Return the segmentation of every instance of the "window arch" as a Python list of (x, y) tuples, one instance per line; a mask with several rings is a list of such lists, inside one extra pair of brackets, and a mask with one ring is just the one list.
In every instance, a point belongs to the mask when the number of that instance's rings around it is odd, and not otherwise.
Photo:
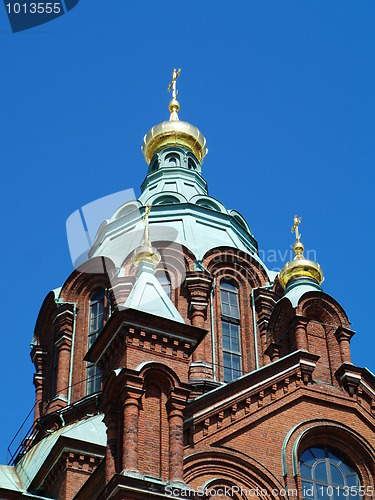
[(165, 156), (165, 159), (168, 164), (168, 166), (172, 167), (176, 167), (180, 166), (180, 159), (178, 155), (173, 153), (172, 153)]
[(352, 494), (357, 491), (360, 485), (358, 475), (355, 470), (346, 458), (339, 452), (330, 448), (324, 447), (311, 447), (303, 452), (300, 461), (300, 465), (303, 499), (310, 500), (349, 500)]
[(169, 195), (165, 195), (167, 196), (162, 196), (157, 198), (153, 203), (153, 205), (170, 204), (175, 204), (179, 203), (179, 199), (176, 197)]
[[(87, 349), (91, 347), (98, 336), (104, 324), (104, 298), (105, 294), (104, 289), (98, 289), (90, 296), (89, 311), (89, 319), (88, 338)], [(85, 394), (89, 395), (99, 391), (101, 387), (101, 374), (99, 368), (90, 362), (87, 362), (86, 369), (86, 387)]]
[(240, 324), (240, 314), (238, 294), (238, 286), (234, 281), (222, 279), (220, 283), (221, 319), (222, 341), (224, 382), (230, 382), (236, 379), (242, 375), (242, 360), (241, 347)]
[(194, 170), (196, 169), (196, 165), (193, 159), (192, 158), (188, 158), (188, 169), (190, 170)]

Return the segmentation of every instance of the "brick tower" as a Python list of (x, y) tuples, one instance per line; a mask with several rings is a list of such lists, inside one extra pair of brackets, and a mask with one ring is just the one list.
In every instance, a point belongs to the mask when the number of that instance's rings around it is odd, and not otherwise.
[(149, 168), (138, 200), (126, 201), (99, 229), (87, 261), (74, 270), (61, 287), (48, 294), (39, 312), (30, 354), (35, 367), (34, 381), (36, 398), (33, 426), (7, 466), (0, 466), (0, 499), (132, 500), (162, 498), (270, 499), (285, 498), (336, 500), (362, 496), (369, 499), (374, 493), (375, 455), (375, 377), (370, 371), (352, 364), (349, 343), (353, 334), (345, 310), (322, 289), (323, 274), (319, 264), (304, 257), (297, 216), (293, 222), (295, 258), (277, 274), (268, 270), (259, 257), (256, 241), (243, 217), (208, 195), (207, 184), (200, 172), (207, 151), (205, 138), (195, 126), (179, 120), (176, 82), (179, 72), (173, 71), (170, 119), (153, 127), (145, 137), (142, 150)]

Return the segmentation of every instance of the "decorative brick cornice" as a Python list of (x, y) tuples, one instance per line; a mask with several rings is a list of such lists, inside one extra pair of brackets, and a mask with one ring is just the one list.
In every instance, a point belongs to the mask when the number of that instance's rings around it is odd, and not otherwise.
[(71, 308), (73, 307), (69, 304), (64, 304), (57, 308), (54, 315), (53, 322), (57, 330), (62, 331), (71, 331), (73, 326), (74, 318), (74, 314)]
[(163, 318), (158, 318), (150, 314), (130, 309), (115, 312), (108, 321), (99, 336), (84, 358), (87, 361), (96, 362), (103, 371), (113, 366), (114, 361), (122, 356), (125, 345), (128, 349), (132, 348), (156, 354), (164, 358), (177, 359), (187, 364), (191, 355), (198, 343), (202, 341), (207, 331), (200, 328), (188, 325)]
[(350, 341), (353, 336), (355, 333), (355, 331), (349, 329), (342, 326), (339, 326), (335, 332), (335, 336), (340, 343), (343, 339), (344, 340)]
[(261, 335), (265, 335), (267, 328), (269, 320), (276, 304), (276, 294), (272, 290), (268, 290), (263, 288), (259, 288), (254, 290), (254, 297), (255, 307), (257, 315), (258, 320), (257, 320), (259, 331)]
[(362, 369), (353, 365), (350, 363), (344, 363), (336, 370), (335, 374), (340, 383), (345, 387), (351, 397), (355, 395), (362, 380)]
[(258, 411), (299, 388), (302, 382), (306, 385), (311, 381), (311, 377), (319, 357), (306, 351), (298, 351), (290, 355), (242, 377), (236, 381), (202, 397), (196, 402), (192, 401), (185, 411), (185, 427), (191, 434), (203, 432), (207, 436), (211, 430), (215, 433), (218, 427), (232, 425), (238, 419)]

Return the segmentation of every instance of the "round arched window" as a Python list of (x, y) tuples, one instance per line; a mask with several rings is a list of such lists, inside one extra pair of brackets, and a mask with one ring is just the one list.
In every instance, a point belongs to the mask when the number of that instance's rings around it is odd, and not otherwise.
[(303, 452), (300, 461), (300, 465), (303, 499), (326, 500), (349, 500), (357, 491), (360, 485), (358, 475), (352, 466), (344, 456), (339, 452), (326, 447), (312, 447)]

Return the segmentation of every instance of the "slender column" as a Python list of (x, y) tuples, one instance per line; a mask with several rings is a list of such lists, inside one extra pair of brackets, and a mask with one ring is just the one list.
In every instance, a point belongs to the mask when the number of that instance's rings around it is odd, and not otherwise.
[(72, 335), (74, 319), (74, 314), (71, 309), (71, 305), (65, 305), (60, 307), (56, 311), (56, 316), (54, 320), (56, 332), (56, 339), (55, 348), (58, 349), (58, 361), (56, 385), (56, 396), (63, 400), (67, 401), (68, 397), (69, 374), (70, 370), (70, 356), (72, 344)]
[(35, 367), (36, 372), (34, 375), (33, 381), (35, 388), (35, 404), (34, 421), (38, 419), (42, 416), (43, 408), (43, 389), (45, 377), (45, 361), (47, 356), (47, 352), (43, 351), (39, 345), (35, 344), (32, 349), (31, 353), (31, 357)]
[(338, 340), (339, 344), (341, 359), (343, 363), (351, 363), (350, 341), (355, 332), (343, 327), (339, 327), (335, 333), (336, 339)]
[(279, 360), (280, 356), (280, 350), (282, 346), (280, 343), (276, 342), (271, 342), (267, 348), (264, 352), (265, 355), (269, 357), (271, 362), (273, 362)]
[(308, 322), (308, 320), (303, 318), (297, 317), (296, 318), (295, 330), (295, 334), (296, 344), (297, 350), (308, 350), (307, 333), (306, 329)]
[(133, 472), (138, 472), (138, 434), (139, 412), (139, 395), (128, 393), (123, 406), (123, 430), (124, 428), (123, 437), (123, 470)]
[(119, 430), (118, 425), (119, 412), (115, 410), (109, 410), (106, 414), (104, 419), (107, 429), (107, 438), (106, 461), (106, 469), (105, 473), (106, 485), (117, 472), (118, 448), (118, 442), (119, 438), (118, 431)]
[(35, 401), (36, 401), (34, 415), (34, 421), (38, 420), (41, 416), (42, 412), (42, 402), (43, 382), (44, 378), (43, 376), (39, 374), (35, 374), (34, 377), (34, 382), (36, 394)]
[(69, 380), (70, 361), (71, 343), (71, 339), (63, 335), (56, 344), (55, 348), (58, 349), (58, 364), (56, 384), (56, 397), (59, 397), (67, 401)]
[[(210, 298), (210, 294), (212, 286), (212, 279), (210, 275), (202, 271), (187, 272), (186, 283), (190, 298), (190, 303), (189, 305), (192, 325), (199, 328), (205, 328), (207, 314), (207, 310)], [(209, 357), (205, 351), (206, 342), (202, 342), (194, 351), (192, 357), (192, 361), (195, 362), (200, 361), (207, 362)], [(190, 377), (195, 378), (192, 372)]]
[(168, 417), (169, 419), (169, 481), (175, 483), (184, 483), (183, 476), (183, 413), (182, 408), (173, 405), (170, 409)]

